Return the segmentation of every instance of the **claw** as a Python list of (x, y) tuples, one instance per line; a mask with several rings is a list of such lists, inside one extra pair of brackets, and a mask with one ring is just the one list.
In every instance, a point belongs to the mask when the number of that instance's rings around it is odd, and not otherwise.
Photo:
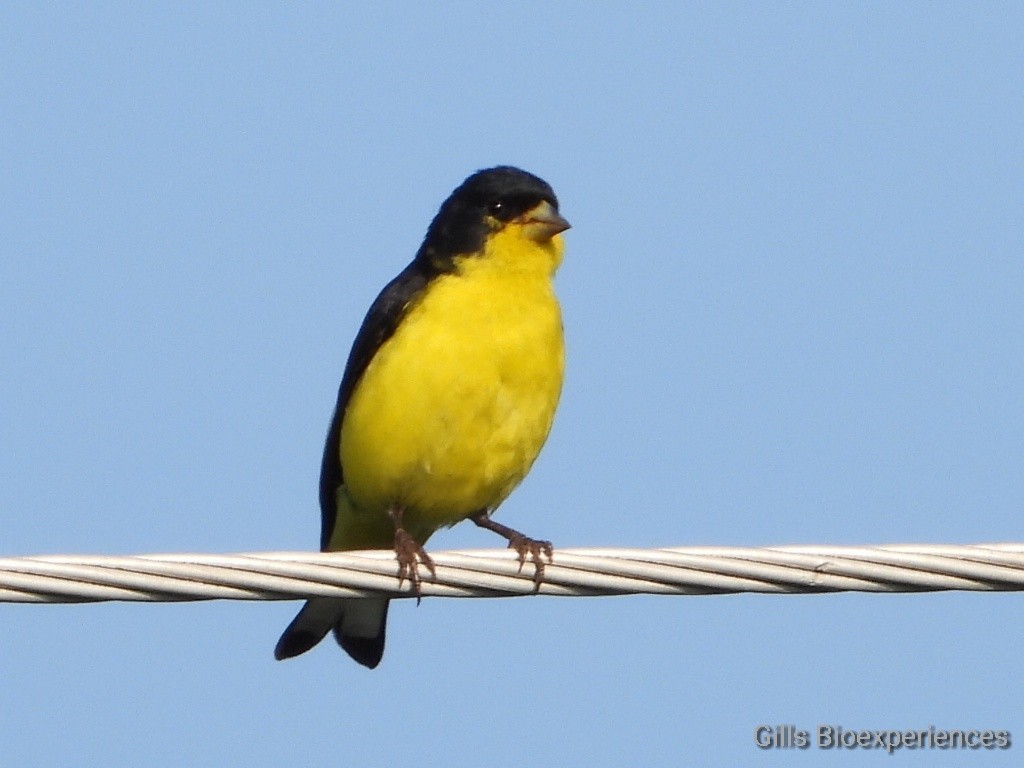
[(538, 593), (544, 576), (545, 568), (543, 556), (546, 556), (549, 563), (553, 562), (553, 547), (550, 541), (542, 540), (535, 540), (520, 534), (510, 538), (508, 547), (515, 550), (518, 554), (520, 573), (526, 561), (528, 556), (534, 565), (534, 592)]
[(402, 527), (403, 509), (397, 506), (388, 511), (395, 526), (394, 549), (398, 563), (398, 585), (400, 590), (406, 579), (409, 580), (412, 592), (417, 596), (417, 606), (422, 600), (421, 582), (418, 567), (422, 563), (429, 571), (432, 577), (436, 582), (436, 568), (432, 559), (418, 542)]
[(528, 556), (535, 566), (534, 580), (534, 594), (539, 591), (544, 576), (545, 566), (542, 556), (546, 556), (549, 563), (553, 562), (553, 547), (550, 541), (532, 539), (513, 529), (491, 520), (486, 511), (482, 511), (469, 517), (478, 526), (495, 532), (507, 539), (509, 548), (515, 550), (519, 557), (519, 571), (521, 572)]
[(436, 568), (432, 559), (423, 548), (404, 529), (398, 528), (395, 533), (394, 547), (399, 566), (398, 573), (399, 587), (400, 589), (407, 578), (419, 604), (422, 598), (421, 585), (421, 580), (418, 569), (420, 564), (424, 565), (430, 573), (432, 578), (436, 580)]

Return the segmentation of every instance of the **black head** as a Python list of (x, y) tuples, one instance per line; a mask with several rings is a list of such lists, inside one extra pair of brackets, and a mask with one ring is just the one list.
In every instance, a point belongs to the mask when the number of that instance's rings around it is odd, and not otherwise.
[(535, 175), (511, 166), (500, 166), (476, 172), (466, 179), (442, 205), (430, 226), (423, 244), (417, 254), (417, 260), (429, 262), (438, 267), (450, 262), (456, 255), (476, 252), (482, 249), (486, 236), (495, 229), (546, 202), (557, 212), (558, 201), (550, 185)]

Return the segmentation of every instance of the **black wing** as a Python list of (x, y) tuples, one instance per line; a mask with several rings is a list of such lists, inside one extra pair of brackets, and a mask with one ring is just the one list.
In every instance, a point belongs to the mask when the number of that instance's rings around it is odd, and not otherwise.
[(440, 273), (414, 260), (384, 288), (372, 304), (356, 336), (339, 389), (337, 402), (325, 444), (321, 468), (319, 493), (322, 518), (321, 549), (325, 550), (333, 532), (336, 516), (336, 490), (343, 482), (343, 470), (339, 457), (341, 427), (350, 398), (358, 382), (377, 351), (394, 333), (409, 309), (423, 293), (432, 278)]

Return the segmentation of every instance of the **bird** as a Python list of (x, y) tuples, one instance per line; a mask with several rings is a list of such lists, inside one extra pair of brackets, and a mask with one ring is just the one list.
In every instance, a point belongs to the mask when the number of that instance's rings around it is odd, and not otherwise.
[[(540, 177), (510, 165), (473, 172), (441, 205), (412, 260), (376, 297), (358, 330), (345, 367), (323, 452), (319, 488), (322, 551), (393, 549), (397, 559), (399, 588), (407, 578), (419, 599), (421, 584), (419, 565), (435, 575), (434, 563), (423, 547), (433, 532), (466, 520), (501, 535), (519, 555), (520, 570), (527, 558), (533, 563), (536, 589), (553, 554), (551, 542), (533, 539), (492, 519), (491, 515), (525, 477), (547, 439), (561, 393), (565, 363), (563, 324), (553, 281), (564, 254), (563, 232), (570, 228), (551, 186)], [(389, 599), (318, 597), (308, 600), (280, 638), (274, 652), (278, 661), (305, 653), (332, 632), (339, 645), (358, 663), (373, 670), (383, 657)]]

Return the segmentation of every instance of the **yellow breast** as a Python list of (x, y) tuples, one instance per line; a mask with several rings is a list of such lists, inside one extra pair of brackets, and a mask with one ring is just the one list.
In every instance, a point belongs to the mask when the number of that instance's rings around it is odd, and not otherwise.
[(369, 364), (349, 402), (341, 431), (340, 456), (353, 516), (378, 518), (393, 503), (405, 507), (405, 528), (423, 542), (438, 527), (453, 524), (478, 511), (496, 507), (526, 475), (549, 433), (562, 384), (564, 364), (562, 323), (551, 280), (561, 258), (561, 237), (543, 245), (499, 234), (491, 239), (484, 254), (462, 259), (456, 273), (436, 278)]

